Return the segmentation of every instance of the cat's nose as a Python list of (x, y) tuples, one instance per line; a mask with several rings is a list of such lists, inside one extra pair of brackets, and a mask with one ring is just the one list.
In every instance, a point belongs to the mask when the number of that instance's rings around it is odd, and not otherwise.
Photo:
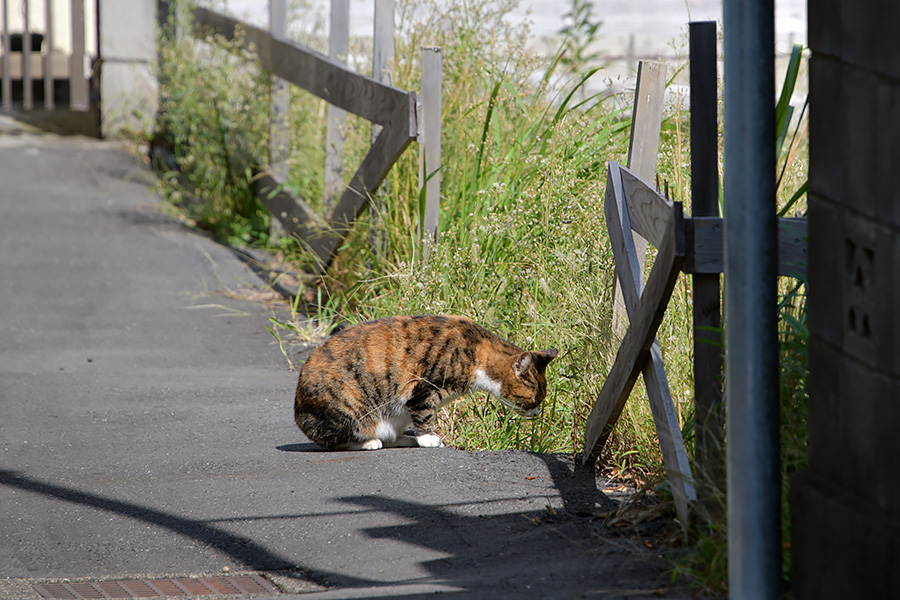
[(540, 406), (538, 406), (526, 412), (526, 416), (530, 417), (534, 417), (539, 415), (541, 411), (541, 410)]

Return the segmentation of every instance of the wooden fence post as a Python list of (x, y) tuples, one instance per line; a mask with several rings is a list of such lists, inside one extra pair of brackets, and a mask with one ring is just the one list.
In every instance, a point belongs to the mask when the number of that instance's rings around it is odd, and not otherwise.
[[(693, 296), (695, 431), (695, 462), (700, 480), (724, 491), (724, 408), (722, 398), (722, 354), (724, 350), (722, 336), (720, 306), (720, 278), (718, 273), (708, 274), (694, 273), (692, 277)], [(694, 217), (719, 217), (718, 194), (717, 52), (716, 22), (690, 22), (691, 182), (692, 211)]]
[[(641, 61), (638, 64), (638, 70), (627, 164), (628, 168), (647, 181), (653, 181), (656, 171), (666, 79), (666, 64)], [(621, 338), (627, 327), (627, 313), (622, 294), (621, 283), (617, 276), (615, 281), (612, 328), (615, 335)], [(635, 248), (640, 272), (643, 273), (644, 262), (646, 251), (646, 240), (635, 233)]]
[(424, 245), (424, 257), (427, 261), (429, 244), (438, 244), (441, 179), (440, 171), (442, 158), (441, 137), (442, 95), (442, 48), (422, 48), (422, 105), (419, 135), (420, 148), (419, 161), (420, 190), (425, 188), (425, 202), (421, 212), (421, 227), (420, 232)]
[[(387, 85), (393, 85), (394, 49), (394, 0), (374, 0), (373, 58), (373, 68), (372, 75), (373, 79)], [(386, 241), (382, 223), (381, 214), (384, 209), (384, 199), (387, 194), (384, 184), (370, 200), (369, 207), (369, 244), (374, 256), (382, 256)], [(377, 124), (372, 124), (372, 143), (374, 144), (381, 130), (381, 126)]]
[[(290, 141), (287, 124), (289, 105), (289, 89), (286, 82), (273, 74), (270, 101), (269, 138), (269, 169), (276, 182), (280, 184), (286, 183), (288, 179), (288, 168), (287, 163)], [(273, 36), (287, 37), (287, 0), (268, 0), (268, 6), (269, 30)], [(270, 236), (276, 239), (282, 236), (286, 230), (278, 218), (271, 218), (270, 223)]]
[[(335, 207), (345, 187), (343, 180), (343, 163), (342, 156), (345, 133), (346, 111), (329, 103), (327, 110), (326, 150), (324, 181), (324, 204), (327, 214)], [(329, 47), (329, 57), (333, 60), (343, 63), (348, 49), (349, 35), (349, 0), (331, 0), (331, 9)]]
[(394, 47), (394, 0), (375, 0), (373, 47), (373, 79), (388, 85), (393, 85)]
[[(269, 166), (274, 177), (280, 182), (285, 183), (288, 177), (287, 160), (289, 153), (289, 138), (287, 128), (287, 115), (289, 107), (289, 90), (285, 81), (277, 76), (272, 76), (272, 83), (269, 134)], [(287, 37), (287, 0), (269, 0), (269, 30), (274, 36)]]

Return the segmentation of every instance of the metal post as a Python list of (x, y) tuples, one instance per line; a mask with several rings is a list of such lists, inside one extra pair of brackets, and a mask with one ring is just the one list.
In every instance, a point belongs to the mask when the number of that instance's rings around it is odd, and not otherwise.
[(725, 77), (724, 266), (726, 333), (727, 472), (729, 540), (729, 589), (732, 600), (773, 600), (781, 598), (781, 551), (778, 356), (777, 319), (777, 240), (775, 194), (774, 0), (724, 0)]
[[(692, 278), (693, 298), (695, 425), (695, 461), (700, 482), (719, 490), (724, 488), (724, 409), (722, 401), (722, 346), (720, 296), (720, 276), (716, 274), (693, 274)], [(717, 42), (715, 21), (690, 22), (690, 88), (691, 194), (693, 217), (719, 217), (718, 197)], [(701, 489), (703, 494), (716, 492), (712, 489)]]

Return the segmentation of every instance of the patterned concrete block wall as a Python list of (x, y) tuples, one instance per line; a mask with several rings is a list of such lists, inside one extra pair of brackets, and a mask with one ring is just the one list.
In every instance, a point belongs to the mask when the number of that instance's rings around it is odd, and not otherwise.
[(808, 0), (809, 38), (813, 56), (810, 67), (810, 144), (809, 279), (810, 365), (809, 470), (797, 475), (792, 486), (792, 546), (796, 599), (895, 598), (900, 588), (900, 318), (900, 41), (900, 3), (895, 0)]

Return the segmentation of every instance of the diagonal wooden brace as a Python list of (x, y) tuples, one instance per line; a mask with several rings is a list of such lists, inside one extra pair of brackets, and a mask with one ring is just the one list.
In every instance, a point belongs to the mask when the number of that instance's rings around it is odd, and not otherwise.
[[(608, 226), (615, 257), (617, 275), (622, 283), (622, 292), (631, 322), (617, 354), (615, 362), (588, 419), (585, 435), (583, 462), (594, 461), (601, 451), (625, 404), (639, 373), (643, 373), (663, 456), (670, 479), (678, 513), (683, 525), (687, 523), (689, 505), (696, 497), (689, 463), (666, 377), (660, 349), (655, 337), (685, 257), (684, 222), (680, 203), (669, 203), (638, 178), (613, 162), (609, 167), (605, 206)], [(658, 252), (645, 289), (634, 249), (631, 234), (632, 226), (623, 184), (624, 172), (631, 187), (642, 186), (640, 193), (646, 202), (648, 190), (655, 195), (654, 241), (658, 241)]]
[(407, 97), (408, 104), (398, 105), (391, 120), (386, 124), (375, 140), (341, 197), (334, 210), (330, 220), (330, 229), (308, 239), (309, 248), (319, 257), (318, 274), (322, 274), (330, 263), (350, 229), (355, 219), (368, 207), (371, 196), (380, 185), (398, 158), (415, 138), (417, 129), (415, 113), (415, 94), (411, 92)]
[(254, 49), (262, 66), (276, 76), (302, 88), (335, 106), (384, 127), (342, 194), (328, 222), (317, 218), (302, 204), (296, 202), (265, 169), (254, 168), (255, 186), (259, 194), (264, 194), (266, 206), (274, 208), (274, 216), (284, 224), (286, 229), (300, 238), (317, 259), (310, 271), (320, 276), (328, 267), (355, 220), (368, 205), (370, 199), (398, 158), (416, 137), (418, 130), (415, 93), (403, 91), (352, 71), (325, 56), (264, 30), (202, 7), (193, 9), (194, 22), (200, 32), (214, 32), (227, 40), (240, 39), (243, 46)]

